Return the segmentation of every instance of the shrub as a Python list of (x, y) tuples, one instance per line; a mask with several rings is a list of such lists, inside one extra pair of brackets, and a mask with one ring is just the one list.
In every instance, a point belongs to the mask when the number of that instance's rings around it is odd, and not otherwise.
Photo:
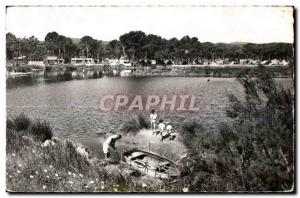
[(34, 121), (29, 132), (33, 135), (32, 136), (39, 140), (43, 142), (47, 140), (52, 138), (53, 134), (52, 132), (52, 128), (50, 126), (49, 122), (40, 120), (36, 120), (38, 121)]
[(227, 113), (229, 117), (236, 117), (231, 126), (223, 124), (219, 126), (218, 151), (217, 153), (219, 166), (218, 173), (224, 181), (232, 178), (230, 182), (234, 190), (275, 191), (291, 190), (293, 185), (293, 143), (294, 129), (293, 106), (294, 102), (292, 93), (288, 90), (285, 90), (276, 84), (262, 66), (259, 78), (242, 77), (238, 81), (243, 85), (245, 92), (245, 103), (232, 96), (230, 98), (231, 104)]
[(228, 95), (229, 101), (229, 105), (226, 111), (227, 116), (232, 119), (226, 123), (220, 123), (217, 127), (216, 133), (210, 133), (195, 120), (185, 120), (182, 126), (184, 142), (188, 149), (190, 156), (196, 163), (195, 169), (188, 176), (190, 181), (189, 186), (192, 191), (280, 191), (293, 190), (294, 182), (294, 146), (294, 117), (293, 115), (294, 97), (291, 91), (278, 86), (268, 73), (261, 66), (258, 77), (253, 78), (243, 75), (238, 80), (243, 86), (245, 93), (245, 100), (241, 100), (233, 94)]
[(204, 129), (203, 128), (202, 126), (198, 121), (197, 123), (196, 119), (189, 119), (185, 120), (182, 126), (183, 131), (186, 132), (188, 133), (186, 134), (193, 136), (197, 134), (197, 132), (199, 132)]
[(20, 114), (16, 117), (13, 119), (13, 123), (14, 127), (17, 131), (25, 130), (29, 129), (29, 128), (32, 124), (32, 120), (29, 118), (23, 113)]

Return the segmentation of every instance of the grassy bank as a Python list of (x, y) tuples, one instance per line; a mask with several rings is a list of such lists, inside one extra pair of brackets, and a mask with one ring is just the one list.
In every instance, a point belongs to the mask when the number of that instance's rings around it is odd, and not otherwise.
[(39, 120), (33, 121), (23, 114), (11, 119), (7, 119), (7, 147), (6, 170), (6, 187), (8, 192), (151, 192), (182, 191), (179, 187), (146, 176), (142, 176), (136, 171), (123, 162), (119, 163), (95, 158), (92, 152), (88, 151), (80, 145), (70, 140), (63, 140), (52, 137), (52, 131), (49, 123)]

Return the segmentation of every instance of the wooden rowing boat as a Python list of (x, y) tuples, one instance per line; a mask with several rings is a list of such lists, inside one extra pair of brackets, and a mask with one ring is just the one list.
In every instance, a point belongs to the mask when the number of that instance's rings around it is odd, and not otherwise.
[(166, 179), (170, 179), (176, 177), (180, 175), (180, 172), (176, 164), (172, 161), (160, 155), (151, 152), (143, 151), (138, 149), (134, 149), (124, 153), (124, 158), (126, 163), (127, 163), (134, 168), (138, 170), (143, 174), (146, 174), (150, 176), (155, 177)]

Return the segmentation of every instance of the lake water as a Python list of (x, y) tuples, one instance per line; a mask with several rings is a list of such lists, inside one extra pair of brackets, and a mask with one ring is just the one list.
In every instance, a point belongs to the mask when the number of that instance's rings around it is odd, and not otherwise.
[[(22, 112), (34, 119), (44, 119), (49, 121), (53, 129), (55, 136), (59, 137), (70, 138), (89, 146), (98, 149), (102, 149), (99, 145), (99, 137), (98, 133), (104, 133), (116, 130), (126, 121), (136, 116), (139, 112), (134, 112), (114, 111), (104, 112), (100, 111), (99, 104), (101, 98), (106, 95), (116, 95), (120, 94), (135, 95), (178, 95), (182, 94), (187, 95), (194, 95), (196, 98), (196, 106), (200, 107), (199, 112), (158, 112), (160, 118), (169, 120), (173, 125), (176, 131), (185, 119), (197, 118), (207, 128), (213, 132), (217, 123), (231, 121), (225, 116), (224, 109), (228, 104), (227, 93), (233, 93), (241, 99), (244, 95), (242, 86), (233, 78), (208, 78), (190, 77), (103, 77), (94, 74), (85, 76), (76, 74), (63, 74), (51, 73), (53, 74), (22, 77), (11, 79), (7, 79), (7, 116), (14, 116)], [(293, 88), (293, 79), (289, 78), (276, 79), (281, 84), (285, 87)], [(148, 118), (150, 112), (141, 112)]]

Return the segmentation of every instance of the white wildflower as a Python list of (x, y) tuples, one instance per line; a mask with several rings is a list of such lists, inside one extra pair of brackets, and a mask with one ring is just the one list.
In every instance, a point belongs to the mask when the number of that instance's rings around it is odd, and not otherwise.
[(53, 168), (52, 164), (51, 166), (50, 164), (49, 168)]
[(73, 181), (69, 181), (68, 183), (73, 184), (74, 182)]
[(86, 185), (85, 188), (89, 188), (90, 187)]
[(91, 181), (88, 183), (93, 184), (95, 183), (95, 181)]
[(12, 153), (12, 156), (15, 157), (15, 155), (16, 154)]
[(42, 185), (43, 189), (46, 189), (46, 186), (44, 184), (43, 187)]
[(21, 173), (21, 171), (19, 170), (17, 170), (17, 173)]
[(38, 171), (34, 172), (38, 175)]
[(73, 173), (73, 176), (76, 177), (76, 175), (77, 174)]
[(188, 192), (188, 188), (186, 187), (181, 190), (184, 192)]
[(68, 172), (68, 175), (72, 175), (72, 173), (70, 172)]
[(83, 177), (83, 175), (81, 174), (78, 175), (81, 177)]
[(17, 165), (20, 167), (22, 167), (22, 164)]
[(32, 175), (30, 175), (31, 180), (33, 178), (35, 177)]
[(45, 169), (46, 170), (42, 170), (46, 173), (49, 172)]
[(143, 183), (142, 182), (142, 186), (143, 188), (147, 187), (147, 184)]
[(49, 178), (49, 175), (45, 176), (48, 178)]
[(58, 177), (58, 174), (56, 172), (55, 176)]
[(105, 187), (105, 185), (103, 181), (101, 181), (101, 185), (100, 183), (101, 187), (102, 191)]

